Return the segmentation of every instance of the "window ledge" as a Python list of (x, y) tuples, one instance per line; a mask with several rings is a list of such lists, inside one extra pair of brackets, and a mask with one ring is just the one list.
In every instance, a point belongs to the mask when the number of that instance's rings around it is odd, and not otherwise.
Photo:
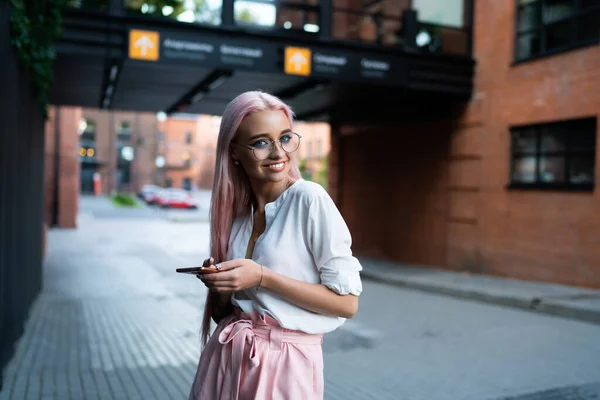
[(591, 40), (574, 44), (556, 49), (542, 53), (537, 55), (524, 58), (520, 59), (515, 59), (511, 64), (512, 67), (517, 66), (521, 64), (549, 57), (581, 48), (588, 47), (596, 45), (600, 43), (600, 37), (595, 39)]
[(594, 183), (584, 184), (555, 184), (533, 183), (511, 183), (506, 186), (506, 190), (531, 190), (554, 191), (583, 192), (594, 192)]

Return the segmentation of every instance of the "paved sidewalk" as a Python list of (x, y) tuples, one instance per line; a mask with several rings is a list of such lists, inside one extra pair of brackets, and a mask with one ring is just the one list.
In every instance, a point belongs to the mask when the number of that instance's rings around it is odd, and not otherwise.
[[(0, 400), (127, 399), (186, 399), (200, 353), (199, 332), (205, 288), (195, 277), (173, 273), (176, 267), (196, 265), (208, 255), (209, 228), (207, 223), (175, 223), (152, 212), (114, 208), (106, 199), (84, 198), (77, 231), (54, 229), (49, 232), (47, 257), (44, 267), (44, 288), (32, 309), (22, 337), (4, 373), (5, 380)], [(600, 399), (600, 325), (417, 291), (365, 279), (359, 314), (336, 331), (325, 336), (323, 347), (325, 366), (325, 400), (541, 400)], [(362, 277), (373, 276), (376, 268), (389, 274), (378, 278), (387, 282), (395, 275), (414, 278), (413, 286), (445, 276), (450, 283), (459, 281), (458, 276), (417, 269), (411, 271), (376, 261), (363, 260), (365, 271)]]
[(488, 303), (508, 306), (591, 322), (600, 323), (600, 290), (596, 290), (564, 285), (525, 281), (465, 273), (448, 271), (431, 268), (409, 266), (380, 260), (361, 258), (364, 270), (361, 276), (368, 278), (413, 289), (456, 297), (481, 301)]

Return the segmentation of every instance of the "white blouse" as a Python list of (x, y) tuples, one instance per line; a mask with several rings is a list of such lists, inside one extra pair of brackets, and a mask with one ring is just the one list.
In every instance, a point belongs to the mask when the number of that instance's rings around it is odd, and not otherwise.
[[(255, 244), (252, 258), (255, 262), (283, 275), (305, 282), (322, 284), (341, 295), (351, 294), (360, 295), (362, 288), (359, 272), (362, 268), (358, 260), (352, 256), (351, 245), (351, 236), (346, 224), (334, 203), (326, 191), (318, 184), (300, 179), (282, 193), (276, 201), (265, 204), (266, 228)], [(233, 293), (232, 304), (239, 307), (243, 312), (257, 312), (263, 315), (269, 315), (278, 321), (282, 327), (314, 334), (331, 332), (343, 324), (346, 319), (339, 317), (327, 316), (311, 312), (293, 304), (264, 288), (254, 287)], [(233, 224), (229, 244), (229, 259), (244, 258), (253, 228), (252, 210), (248, 215), (236, 219)]]

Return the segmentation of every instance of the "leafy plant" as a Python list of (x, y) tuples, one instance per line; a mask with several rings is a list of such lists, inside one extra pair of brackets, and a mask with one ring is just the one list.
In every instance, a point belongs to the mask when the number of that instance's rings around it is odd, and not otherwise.
[(19, 59), (22, 65), (29, 74), (34, 94), (45, 118), (48, 116), (47, 108), (49, 91), (54, 79), (53, 65), (56, 56), (54, 46), (55, 41), (61, 36), (61, 7), (65, 0), (10, 0), (11, 12), (12, 43), (16, 47)]
[(306, 180), (312, 180), (312, 175), (308, 169), (307, 166), (307, 160), (308, 159), (304, 158), (299, 160), (298, 166), (301, 173), (302, 178)]
[(116, 206), (123, 207), (137, 207), (138, 205), (136, 199), (132, 196), (128, 194), (124, 193), (117, 193), (112, 197), (112, 201)]

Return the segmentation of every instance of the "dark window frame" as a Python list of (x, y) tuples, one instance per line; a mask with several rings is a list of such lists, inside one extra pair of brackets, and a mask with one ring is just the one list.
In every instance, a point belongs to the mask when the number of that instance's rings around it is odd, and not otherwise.
[[(548, 23), (544, 23), (543, 18), (545, 7), (548, 3), (556, 0), (535, 0), (524, 6), (519, 5), (520, 0), (515, 0), (514, 37), (514, 60), (513, 65), (532, 60), (580, 48), (594, 45), (600, 43), (600, 29), (595, 37), (584, 39), (578, 39), (578, 21), (586, 17), (597, 15), (600, 17), (600, 5), (589, 6), (586, 8), (582, 8), (582, 0), (573, 0), (575, 6), (572, 14), (558, 19)], [(571, 40), (566, 44), (548, 49), (548, 31), (564, 23), (570, 23), (571, 30)], [(536, 7), (540, 7), (537, 23), (540, 26), (521, 31), (519, 30), (520, 20), (520, 10), (529, 7)], [(523, 36), (532, 34), (537, 32), (539, 36), (539, 50), (537, 53), (519, 57), (519, 41)]]
[(185, 133), (185, 143), (188, 144), (192, 144), (193, 140), (193, 136), (191, 132), (189, 132), (189, 131)]
[[(597, 117), (566, 120), (539, 124), (514, 126), (510, 128), (510, 173), (508, 189), (560, 190), (571, 191), (593, 191), (595, 186), (597, 158), (596, 152), (597, 142)], [(545, 182), (541, 179), (540, 172), (541, 161), (543, 157), (559, 157), (564, 159), (564, 182)], [(572, 183), (570, 175), (570, 167), (573, 160), (588, 158), (592, 158), (592, 183)], [(526, 157), (535, 157), (535, 182), (525, 182), (515, 180), (515, 165), (517, 160)], [(561, 151), (548, 151), (542, 149), (542, 135), (548, 132), (548, 128), (558, 128), (562, 126), (561, 134), (565, 137), (565, 149)], [(531, 151), (517, 151), (515, 135), (526, 130), (535, 132), (535, 149)], [(593, 144), (587, 149), (573, 149), (574, 138), (578, 135), (590, 135)], [(568, 131), (576, 124), (589, 124), (594, 127), (589, 133), (585, 132), (572, 133)]]

